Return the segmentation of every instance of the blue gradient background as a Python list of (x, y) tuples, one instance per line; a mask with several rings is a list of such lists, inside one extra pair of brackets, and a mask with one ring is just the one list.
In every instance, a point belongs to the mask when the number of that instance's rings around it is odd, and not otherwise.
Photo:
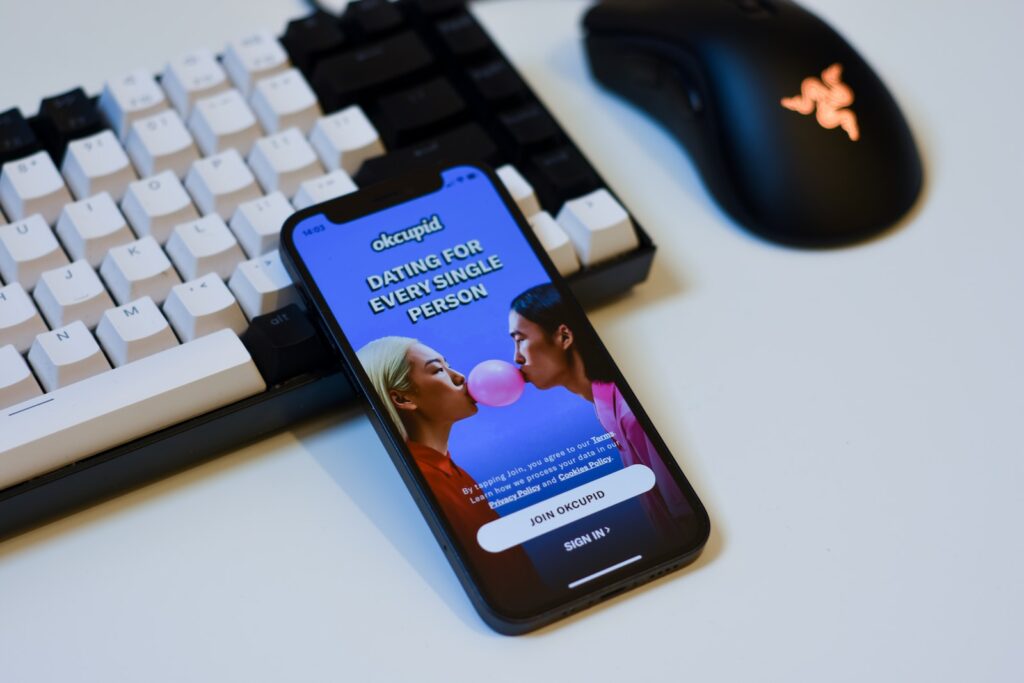
[[(508, 333), (508, 312), (512, 299), (526, 288), (551, 281), (488, 177), (468, 166), (447, 170), (443, 189), (338, 226), (321, 215), (306, 219), (293, 231), (296, 248), (354, 349), (382, 336), (391, 335), (413, 336), (442, 353), (453, 368), (466, 375), (479, 362), (493, 358), (513, 362), (514, 345)], [(560, 387), (543, 392), (528, 384), (521, 399), (507, 408), (480, 407), (478, 414), (454, 425), (448, 446), (454, 460), (478, 482), (604, 433), (592, 404)], [(642, 546), (649, 523), (638, 502), (631, 500), (524, 544), (540, 571), (554, 586), (634, 554), (638, 543)], [(501, 258), (503, 269), (376, 315), (366, 302), (372, 297), (494, 254)], [(481, 241), (483, 253), (374, 292), (365, 284), (368, 276), (472, 239)], [(477, 283), (485, 284), (489, 297), (413, 324), (406, 314), (407, 308)], [(623, 468), (617, 451), (611, 449), (612, 462), (496, 509), (502, 516)], [(436, 213), (445, 229), (378, 253), (369, 244), (383, 232), (389, 233), (414, 225)], [(562, 542), (601, 525), (614, 529), (608, 538), (581, 551), (565, 553)], [(302, 230), (321, 224), (328, 229), (305, 236)], [(514, 494), (515, 487), (497, 497)]]

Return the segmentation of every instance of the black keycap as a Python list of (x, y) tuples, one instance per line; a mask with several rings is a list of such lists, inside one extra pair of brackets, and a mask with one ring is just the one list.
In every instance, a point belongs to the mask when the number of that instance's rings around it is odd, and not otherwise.
[(424, 15), (429, 15), (434, 16), (452, 12), (465, 6), (465, 0), (411, 0), (411, 5)]
[(559, 129), (556, 123), (548, 113), (537, 103), (532, 103), (525, 106), (500, 115), (500, 121), (511, 137), (514, 144), (519, 147), (535, 147), (557, 138), (559, 134)]
[(445, 121), (465, 110), (465, 101), (444, 78), (435, 78), (412, 88), (381, 98), (378, 103), (374, 120), (388, 147), (404, 146), (413, 140), (416, 132)]
[(347, 5), (345, 13), (342, 19), (344, 23), (353, 27), (361, 34), (367, 36), (379, 36), (396, 29), (404, 24), (404, 18), (398, 6), (387, 0), (355, 0)]
[(323, 106), (330, 112), (352, 102), (358, 94), (381, 86), (401, 77), (408, 76), (433, 64), (433, 56), (420, 39), (412, 31), (406, 31), (376, 43), (351, 50), (324, 60), (314, 69), (313, 82)]
[(355, 181), (361, 187), (391, 177), (415, 167), (433, 164), (447, 165), (480, 162), (497, 166), (500, 160), (497, 147), (477, 123), (469, 123), (415, 145), (393, 151), (383, 156), (368, 159), (356, 174)]
[(23, 116), (18, 108), (12, 108), (0, 114), (0, 164), (21, 158), (40, 150), (40, 145), (38, 140), (27, 121)]
[(105, 125), (100, 115), (95, 99), (87, 96), (82, 88), (77, 88), (67, 92), (42, 100), (38, 117), (34, 121), (35, 129), (42, 143), (59, 164), (62, 159), (67, 143), (72, 140), (97, 133), (104, 129)]
[(290, 21), (280, 41), (289, 54), (292, 63), (307, 75), (318, 61), (341, 50), (345, 44), (345, 36), (334, 17), (323, 11), (317, 11), (307, 17)]
[(267, 384), (272, 386), (304, 373), (328, 366), (332, 361), (332, 354), (329, 347), (303, 310), (295, 304), (291, 304), (275, 312), (253, 318), (241, 339)]
[(600, 182), (590, 165), (574, 147), (565, 146), (551, 152), (531, 157), (531, 163), (537, 172), (534, 177), (539, 181), (541, 187), (535, 187), (538, 191), (542, 204), (548, 206), (558, 206), (566, 200), (598, 189)]
[(479, 94), (489, 103), (494, 104), (522, 95), (526, 90), (526, 85), (510, 65), (503, 60), (499, 59), (469, 70), (469, 76)]
[(458, 57), (469, 57), (487, 50), (491, 45), (490, 39), (483, 29), (470, 14), (463, 12), (456, 16), (438, 21), (436, 27), (441, 40), (450, 52)]

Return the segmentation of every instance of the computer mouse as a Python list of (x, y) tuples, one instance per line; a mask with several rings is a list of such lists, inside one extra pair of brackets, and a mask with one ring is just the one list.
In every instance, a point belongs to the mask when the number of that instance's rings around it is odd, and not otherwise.
[(713, 197), (737, 222), (767, 239), (794, 246), (825, 247), (850, 244), (875, 236), (899, 220), (913, 205), (922, 187), (922, 164), (910, 129), (891, 93), (864, 59), (831, 27), (810, 12), (789, 0), (606, 0), (591, 8), (584, 17), (586, 53), (595, 79), (650, 112), (685, 144)]

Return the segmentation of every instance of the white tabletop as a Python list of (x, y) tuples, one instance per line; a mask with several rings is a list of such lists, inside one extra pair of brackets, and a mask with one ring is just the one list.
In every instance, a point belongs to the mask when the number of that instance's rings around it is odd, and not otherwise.
[[(807, 1), (856, 45), (892, 88), (912, 123), (927, 164), (927, 186), (921, 204), (894, 233), (857, 248), (812, 253), (781, 248), (747, 236), (715, 207), (677, 143), (641, 113), (599, 89), (585, 71), (578, 26), (585, 2), (486, 2), (475, 11), (660, 247), (650, 279), (629, 295), (592, 313), (594, 322), (710, 511), (714, 530), (704, 556), (690, 568), (564, 622), (519, 639), (495, 635), (477, 618), (366, 419), (354, 409), (294, 430), (0, 544), (0, 677), (12, 681), (478, 681), (1019, 680), (1024, 676), (1023, 395), (1024, 378), (1024, 246), (1020, 202), (1024, 193), (1019, 34), (1024, 12), (1018, 0), (975, 2)], [(226, 38), (261, 25), (280, 33), (287, 19), (306, 12), (298, 0), (138, 2), (78, 2), (0, 3), (2, 103), (35, 112), (39, 98), (80, 84), (95, 93), (106, 78), (140, 65), (157, 71), (168, 57), (195, 46), (221, 47)]]

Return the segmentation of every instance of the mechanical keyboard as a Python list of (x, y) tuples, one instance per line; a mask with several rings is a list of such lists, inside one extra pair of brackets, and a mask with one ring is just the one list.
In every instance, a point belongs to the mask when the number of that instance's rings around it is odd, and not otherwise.
[(280, 39), (263, 31), (229, 40), (219, 54), (201, 48), (171, 59), (158, 75), (139, 69), (109, 79), (98, 96), (76, 89), (44, 99), (34, 117), (13, 108), (0, 115), (0, 538), (165, 475), (353, 400), (354, 393), (282, 266), (277, 250), (280, 227), (290, 213), (424, 164), (486, 163), (496, 170), (554, 263), (586, 305), (614, 296), (647, 278), (655, 247), (469, 11), (458, 0), (354, 0), (339, 18), (320, 11), (289, 23)]

